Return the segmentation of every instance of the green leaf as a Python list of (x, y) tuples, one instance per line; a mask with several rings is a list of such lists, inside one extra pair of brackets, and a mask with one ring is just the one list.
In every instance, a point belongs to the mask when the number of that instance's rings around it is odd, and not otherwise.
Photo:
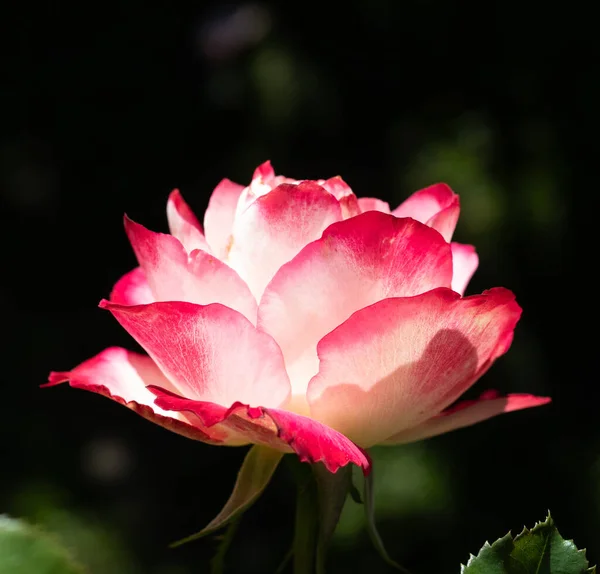
[(219, 514), (201, 531), (169, 545), (173, 548), (203, 537), (225, 526), (248, 509), (258, 498), (270, 481), (283, 455), (282, 452), (264, 446), (256, 445), (249, 450), (240, 469), (232, 494)]
[(367, 522), (367, 529), (372, 542), (375, 548), (384, 561), (393, 568), (406, 574), (410, 574), (408, 570), (396, 562), (390, 557), (385, 548), (382, 540), (376, 528), (374, 513), (374, 500), (373, 477), (373, 471), (371, 470), (370, 474), (364, 478), (364, 505)]
[(461, 574), (582, 574), (595, 572), (595, 567), (590, 568), (585, 555), (585, 550), (578, 550), (573, 542), (562, 538), (549, 514), (546, 520), (538, 523), (530, 530), (526, 528), (515, 538), (509, 533), (491, 545), (487, 541), (477, 556), (471, 556), (466, 566), (461, 565)]
[(66, 550), (46, 533), (19, 520), (12, 519), (5, 516), (0, 516), (0, 574), (83, 574), (84, 570), (74, 562)]

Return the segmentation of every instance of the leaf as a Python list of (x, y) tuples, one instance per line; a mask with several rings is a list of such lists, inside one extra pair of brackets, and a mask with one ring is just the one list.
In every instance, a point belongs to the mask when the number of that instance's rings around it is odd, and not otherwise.
[(477, 556), (471, 556), (466, 566), (461, 565), (461, 574), (576, 574), (595, 573), (595, 567), (590, 568), (585, 555), (585, 550), (578, 550), (573, 542), (562, 538), (549, 513), (546, 521), (537, 523), (532, 530), (526, 528), (515, 538), (509, 533), (492, 544), (486, 542)]
[(258, 498), (270, 481), (284, 453), (264, 446), (254, 445), (248, 452), (240, 469), (232, 494), (221, 511), (206, 527), (199, 532), (171, 544), (172, 549), (183, 544), (203, 537), (225, 526), (248, 509)]
[(367, 522), (367, 529), (372, 542), (375, 548), (384, 561), (393, 568), (406, 574), (410, 574), (408, 570), (396, 562), (390, 557), (385, 548), (382, 540), (376, 528), (374, 513), (374, 500), (373, 477), (373, 470), (369, 475), (365, 476), (364, 483), (364, 505)]
[(4, 516), (0, 516), (0, 574), (83, 574), (84, 570), (76, 564), (66, 550), (49, 535), (40, 530), (21, 521)]

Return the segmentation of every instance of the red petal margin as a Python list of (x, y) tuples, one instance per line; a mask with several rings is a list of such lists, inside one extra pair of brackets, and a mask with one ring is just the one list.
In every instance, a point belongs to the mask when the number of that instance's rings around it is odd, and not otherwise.
[(352, 462), (362, 468), (365, 475), (370, 474), (371, 462), (367, 453), (342, 434), (310, 418), (279, 409), (257, 407), (253, 408), (238, 402), (227, 408), (213, 403), (186, 399), (154, 385), (147, 388), (157, 396), (155, 404), (163, 410), (191, 413), (199, 418), (203, 427), (209, 428), (219, 423), (221, 427), (227, 427), (234, 431), (236, 435), (245, 435), (250, 442), (263, 445), (286, 452), (295, 452), (302, 462), (316, 463), (321, 461), (331, 473)]
[(487, 390), (477, 400), (463, 400), (443, 411), (438, 415), (415, 427), (404, 430), (391, 437), (382, 443), (388, 445), (401, 444), (425, 439), (475, 424), (504, 413), (545, 405), (551, 402), (551, 397), (543, 397), (526, 394), (510, 394), (502, 397), (496, 390)]
[(245, 444), (238, 440), (234, 442), (227, 440), (230, 433), (218, 427), (209, 430), (190, 423), (184, 415), (159, 411), (152, 403), (154, 398), (144, 385), (164, 378), (150, 358), (116, 347), (106, 349), (68, 372), (51, 372), (46, 384), (41, 385), (42, 388), (54, 386), (68, 381), (71, 387), (97, 393), (113, 400), (137, 413), (147, 419), (167, 429), (189, 438), (212, 444)]

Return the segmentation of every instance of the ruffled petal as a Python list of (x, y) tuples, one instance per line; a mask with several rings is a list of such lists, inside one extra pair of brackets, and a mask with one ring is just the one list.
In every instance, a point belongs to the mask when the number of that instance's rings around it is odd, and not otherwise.
[(174, 190), (170, 195), (167, 204), (167, 216), (171, 234), (179, 240), (186, 250), (189, 253), (196, 249), (200, 249), (207, 252), (211, 252), (203, 233), (202, 228), (196, 216), (180, 194), (179, 190)]
[(303, 462), (315, 463), (322, 462), (330, 472), (336, 472), (340, 467), (353, 463), (362, 468), (366, 474), (370, 469), (370, 460), (365, 452), (340, 433), (310, 418), (279, 409), (259, 407), (251, 408), (241, 403), (236, 403), (227, 409), (213, 403), (196, 401), (181, 397), (159, 388), (149, 389), (157, 395), (156, 404), (166, 410), (182, 411), (195, 416), (205, 425), (210, 428), (213, 424), (220, 424), (232, 429), (235, 433), (245, 436), (249, 442), (263, 445), (286, 452), (295, 452)]
[(320, 186), (312, 182), (302, 182), (297, 185), (289, 184), (281, 184), (268, 193), (257, 198), (234, 220), (233, 241), (229, 254), (228, 262), (246, 282), (258, 300), (266, 286), (280, 266), (290, 260), (308, 243), (318, 238), (329, 225), (341, 219), (341, 211), (338, 200)]
[(451, 246), (453, 261), (453, 266), (452, 289), (458, 293), (463, 295), (468, 285), (478, 266), (479, 260), (478, 256), (473, 245), (469, 245), (456, 243), (452, 243)]
[(510, 394), (506, 396), (499, 396), (497, 392), (487, 391), (477, 400), (467, 400), (459, 402), (456, 406), (449, 408), (438, 415), (414, 427), (405, 430), (387, 439), (383, 444), (392, 445), (418, 441), (481, 422), (485, 420), (501, 414), (548, 404), (552, 400), (548, 397), (542, 397), (526, 394)]
[(195, 439), (215, 444), (244, 444), (244, 440), (229, 429), (216, 425), (208, 429), (196, 418), (192, 420), (183, 413), (168, 412), (155, 405), (155, 396), (147, 389), (147, 385), (161, 386), (168, 389), (174, 387), (150, 358), (121, 348), (114, 347), (107, 349), (68, 372), (52, 372), (49, 377), (49, 382), (45, 386), (52, 386), (68, 381), (71, 387), (98, 393), (124, 405), (145, 418), (179, 434)]
[(220, 303), (238, 311), (254, 323), (256, 322), (257, 304), (245, 283), (234, 270), (215, 257), (201, 250), (192, 251), (189, 255), (179, 241), (171, 235), (153, 232), (127, 218), (124, 223), (128, 236), (156, 301), (185, 301), (205, 305), (213, 303)]
[(128, 307), (115, 305), (103, 300), (99, 306), (110, 310), (117, 320), (154, 360), (179, 393), (192, 399), (208, 401), (227, 407), (238, 401), (254, 406), (278, 407), (287, 401), (290, 391), (290, 386), (280, 349), (270, 336), (259, 331), (241, 314), (227, 307), (217, 304), (203, 306), (177, 301), (155, 303), (148, 305)]
[(111, 302), (123, 305), (138, 305), (151, 303), (155, 301), (154, 295), (153, 295), (143, 270), (139, 266), (123, 276), (115, 285), (110, 295)]
[(450, 241), (458, 220), (460, 209), (459, 196), (452, 191), (450, 187), (442, 183), (438, 183), (416, 192), (391, 212), (397, 217), (410, 217), (428, 225), (442, 234), (446, 241)]
[(412, 219), (399, 219), (391, 215), (370, 211), (331, 226), (324, 232), (322, 238), (305, 247), (292, 261), (281, 268), (268, 286), (259, 305), (259, 327), (273, 336), (282, 349), (295, 394), (303, 395), (310, 379), (318, 370), (316, 347), (319, 340), (358, 310), (388, 297), (406, 297), (419, 294), (437, 287), (450, 287), (452, 268), (450, 247), (438, 233)]
[(204, 228), (207, 241), (215, 255), (222, 260), (226, 259), (230, 244), (232, 227), (235, 216), (238, 201), (244, 188), (242, 185), (235, 183), (228, 179), (223, 179), (214, 190), (210, 198), (208, 206), (204, 216)]
[(480, 295), (464, 298), (449, 289), (437, 289), (412, 298), (395, 298), (382, 301), (359, 311), (318, 343), (319, 372), (310, 382), (307, 395), (311, 416), (340, 431), (365, 448), (376, 444), (401, 431), (415, 426), (436, 415), (462, 395), (489, 367), (495, 359), (508, 350), (521, 310), (510, 291), (498, 287)]

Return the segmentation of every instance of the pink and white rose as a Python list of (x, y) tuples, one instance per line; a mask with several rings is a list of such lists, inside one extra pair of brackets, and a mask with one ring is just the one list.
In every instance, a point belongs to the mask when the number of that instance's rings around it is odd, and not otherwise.
[(368, 446), (415, 441), (470, 425), (502, 413), (545, 404), (550, 399), (523, 394), (500, 396), (494, 392), (484, 393), (479, 400), (454, 404), (510, 346), (521, 309), (510, 291), (498, 287), (469, 297), (462, 296), (479, 262), (474, 247), (451, 242), (459, 214), (459, 198), (447, 185), (437, 184), (417, 192), (395, 209), (377, 198), (358, 198), (341, 178), (303, 182), (275, 175), (268, 161), (256, 169), (251, 184), (245, 187), (224, 179), (212, 193), (202, 226), (176, 189), (166, 204), (170, 234), (153, 232), (125, 216), (125, 229), (140, 265), (118, 280), (108, 300), (100, 302), (147, 352), (147, 357), (121, 348), (109, 348), (70, 371), (51, 373), (48, 385), (69, 381), (70, 385), (108, 396), (160, 425), (191, 438), (217, 445), (261, 444), (283, 452), (296, 452), (303, 461), (322, 461), (331, 472), (351, 462), (369, 471)]

